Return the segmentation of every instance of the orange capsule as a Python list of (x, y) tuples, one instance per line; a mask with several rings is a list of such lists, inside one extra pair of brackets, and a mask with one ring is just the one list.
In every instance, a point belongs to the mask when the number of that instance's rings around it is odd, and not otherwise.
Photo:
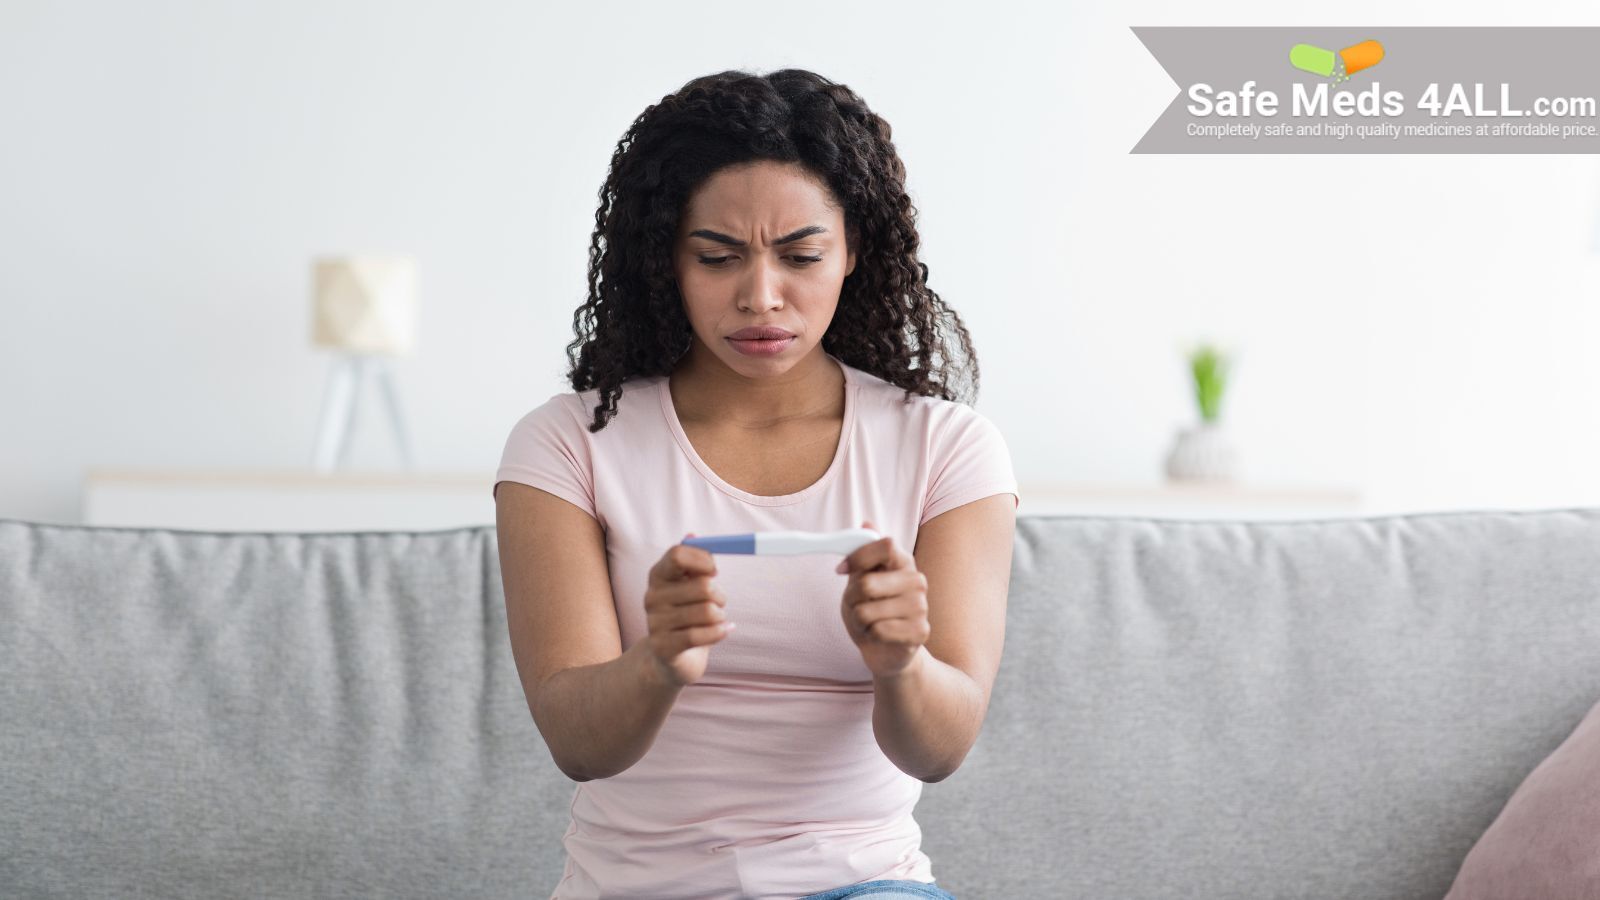
[(1344, 63), (1345, 74), (1349, 75), (1377, 64), (1384, 56), (1383, 46), (1377, 40), (1368, 40), (1343, 49), (1339, 53), (1340, 57)]

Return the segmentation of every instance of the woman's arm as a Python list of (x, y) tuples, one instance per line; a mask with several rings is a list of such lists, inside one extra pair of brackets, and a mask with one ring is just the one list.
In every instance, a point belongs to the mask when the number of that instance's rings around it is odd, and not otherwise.
[(631, 767), (648, 752), (682, 688), (664, 680), (645, 640), (622, 652), (620, 630), (610, 585), (603, 532), (593, 516), (551, 493), (518, 482), (502, 481), (496, 491), (498, 542), (512, 650), (531, 714), (557, 766), (575, 782), (610, 777)]
[(990, 693), (1001, 659), (1015, 528), (1015, 498), (1009, 493), (990, 496), (952, 509), (929, 520), (920, 528), (914, 554), (916, 567), (926, 577), (929, 636), (913, 664), (894, 677), (875, 677), (874, 731), (883, 753), (902, 770), (928, 783), (940, 781), (956, 771), (976, 741), (986, 714)]
[(662, 681), (646, 641), (639, 641), (611, 662), (565, 669), (546, 679), (537, 696), (542, 734), (560, 743), (569, 762), (563, 769), (575, 782), (610, 777), (628, 769), (648, 752), (682, 688)]

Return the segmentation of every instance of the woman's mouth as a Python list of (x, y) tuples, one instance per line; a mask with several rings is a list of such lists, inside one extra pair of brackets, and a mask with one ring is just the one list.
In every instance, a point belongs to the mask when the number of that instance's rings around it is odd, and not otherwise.
[(726, 339), (735, 349), (744, 354), (754, 356), (771, 356), (781, 353), (796, 339), (792, 335), (786, 338), (776, 339), (751, 339), (743, 340), (731, 338)]

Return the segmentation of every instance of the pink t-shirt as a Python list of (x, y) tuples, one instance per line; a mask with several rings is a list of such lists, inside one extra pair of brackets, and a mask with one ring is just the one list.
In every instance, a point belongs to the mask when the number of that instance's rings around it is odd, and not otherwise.
[[(576, 784), (565, 835), (566, 867), (551, 899), (604, 897), (661, 900), (786, 900), (871, 879), (935, 880), (912, 813), (924, 783), (900, 770), (881, 752), (872, 729), (872, 676), (846, 632), (839, 605), (848, 577), (834, 572), (838, 554), (765, 557), (718, 554), (715, 582), (727, 595), (727, 618), (740, 627), (710, 649), (705, 676), (683, 689), (648, 753), (623, 773)], [(819, 480), (795, 493), (773, 497), (748, 493), (724, 481), (697, 455), (675, 412), (665, 375), (626, 381), (616, 414), (598, 434), (587, 430), (599, 391), (556, 394), (518, 420), (508, 438), (496, 477), (542, 488), (595, 516), (605, 533), (611, 583), (624, 649), (649, 634), (643, 601), (649, 568), (688, 532), (704, 535), (772, 530), (835, 530), (871, 521), (910, 554), (922, 523), (956, 506), (1004, 492), (1019, 500), (1007, 446), (997, 428), (966, 404), (916, 395), (903, 405), (904, 390), (828, 355), (846, 374), (844, 426), (833, 460)]]

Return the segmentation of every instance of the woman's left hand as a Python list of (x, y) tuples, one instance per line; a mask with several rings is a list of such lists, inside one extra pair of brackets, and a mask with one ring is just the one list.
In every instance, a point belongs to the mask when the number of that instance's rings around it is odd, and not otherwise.
[[(849, 636), (861, 652), (864, 662), (875, 677), (894, 677), (912, 665), (931, 632), (927, 615), (926, 578), (916, 567), (914, 557), (894, 544), (892, 537), (887, 537), (859, 547), (842, 561), (835, 572), (850, 575), (842, 598), (841, 613)], [(870, 521), (864, 521), (863, 527), (876, 529)]]

